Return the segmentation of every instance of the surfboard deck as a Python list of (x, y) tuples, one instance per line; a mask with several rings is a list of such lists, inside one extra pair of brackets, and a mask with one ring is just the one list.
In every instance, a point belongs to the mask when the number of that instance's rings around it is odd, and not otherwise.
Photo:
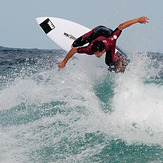
[[(67, 20), (59, 18), (53, 17), (38, 17), (40, 18), (36, 18), (37, 22), (42, 29), (49, 38), (53, 41), (59, 46), (63, 49), (68, 52), (71, 48), (71, 46), (74, 40), (84, 34), (90, 31), (91, 29), (77, 23)], [(78, 54), (76, 54), (75, 57), (89, 60), (92, 63), (97, 64), (95, 65), (109, 68), (108, 67), (105, 63), (105, 55), (107, 54), (103, 54), (100, 58), (98, 58), (94, 55)], [(120, 51), (118, 52), (122, 53), (122, 50), (117, 50), (117, 48), (115, 52)]]

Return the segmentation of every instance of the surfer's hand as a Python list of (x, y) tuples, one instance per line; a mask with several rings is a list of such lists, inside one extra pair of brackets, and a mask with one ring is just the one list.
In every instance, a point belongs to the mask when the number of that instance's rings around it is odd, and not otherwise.
[(66, 62), (62, 61), (56, 64), (58, 64), (58, 69), (59, 67), (58, 71), (63, 68), (64, 68), (66, 64), (64, 63)]
[(57, 62), (59, 69), (58, 70), (60, 70), (62, 68), (64, 68), (69, 59), (77, 52), (77, 48), (75, 47), (73, 48), (68, 52), (66, 56), (63, 60), (64, 61), (62, 61), (58, 63)]
[(144, 24), (148, 23), (149, 18), (144, 16), (139, 18), (138, 17), (138, 22), (142, 24)]

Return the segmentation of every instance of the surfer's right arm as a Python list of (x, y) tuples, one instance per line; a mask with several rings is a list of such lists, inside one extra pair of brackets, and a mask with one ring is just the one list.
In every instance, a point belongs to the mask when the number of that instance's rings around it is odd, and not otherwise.
[[(59, 68), (60, 69), (65, 67), (67, 62), (68, 62), (68, 61), (74, 54), (78, 52), (79, 53), (82, 53), (86, 51), (87, 54), (88, 52), (86, 48), (86, 47), (79, 48), (79, 46), (81, 46), (91, 41), (90, 36), (91, 38), (91, 35), (94, 31), (96, 29), (92, 29), (92, 30), (76, 39), (71, 46), (71, 50), (67, 53), (66, 57), (61, 62), (57, 63)], [(82, 52), (80, 52), (80, 49), (83, 49)]]
[(58, 63), (57, 62), (59, 69), (60, 69), (65, 67), (66, 65), (66, 64), (71, 57), (76, 53), (77, 53), (77, 47), (72, 47), (70, 51), (68, 52), (66, 56), (63, 60), (64, 61), (62, 61)]

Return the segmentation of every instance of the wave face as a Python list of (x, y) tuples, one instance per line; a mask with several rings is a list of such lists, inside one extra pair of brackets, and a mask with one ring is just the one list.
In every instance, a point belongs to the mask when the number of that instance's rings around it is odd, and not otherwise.
[(0, 148), (0, 162), (6, 163), (17, 162), (23, 163), (30, 162), (53, 162), (57, 163), (64, 162), (137, 162), (163, 162), (163, 63), (163, 54), (151, 53), (153, 54), (129, 54), (131, 61), (124, 74), (120, 74), (112, 73), (103, 68), (92, 65), (85, 60), (78, 60), (74, 58), (69, 61), (65, 69), (58, 72), (56, 62), (62, 60), (66, 53), (61, 50), (13, 49), (1, 48), (0, 53)]

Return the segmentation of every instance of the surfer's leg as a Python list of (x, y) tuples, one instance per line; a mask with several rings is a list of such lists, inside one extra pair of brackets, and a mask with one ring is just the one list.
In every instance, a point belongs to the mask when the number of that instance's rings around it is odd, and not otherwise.
[(119, 61), (116, 62), (115, 67), (116, 71), (119, 72), (124, 72), (128, 64), (128, 58), (124, 55), (119, 53), (119, 57), (118, 55), (119, 59), (120, 57)]

